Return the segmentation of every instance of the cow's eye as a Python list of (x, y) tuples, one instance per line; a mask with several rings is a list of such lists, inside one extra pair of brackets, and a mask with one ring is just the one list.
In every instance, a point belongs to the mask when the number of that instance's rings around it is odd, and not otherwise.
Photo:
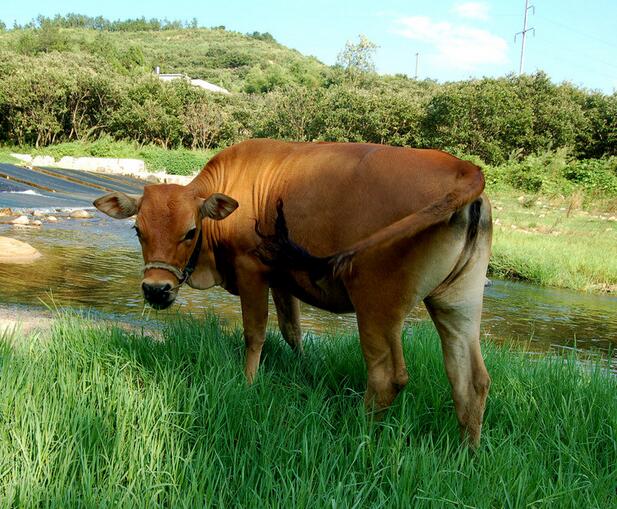
[(135, 229), (136, 235), (139, 239), (143, 238), (141, 236), (141, 233), (137, 225), (134, 225), (133, 227), (134, 231)]
[(186, 234), (184, 238), (184, 240), (192, 240), (195, 236), (196, 232), (196, 228), (191, 228)]

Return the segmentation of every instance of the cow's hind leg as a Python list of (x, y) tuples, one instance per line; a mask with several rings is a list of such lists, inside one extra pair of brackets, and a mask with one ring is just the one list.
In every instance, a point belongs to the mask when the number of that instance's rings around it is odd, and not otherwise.
[(295, 352), (302, 353), (303, 349), (302, 342), (302, 335), (300, 323), (300, 312), (298, 299), (285, 290), (278, 288), (272, 288), (272, 294), (277, 313), (278, 322), (283, 338)]
[(480, 436), (486, 399), (489, 391), (490, 379), (481, 354), (479, 341), (483, 291), (485, 276), (485, 268), (478, 263), (475, 268), (462, 274), (445, 289), (425, 299), (426, 306), (435, 324), (441, 340), (446, 372), (452, 388), (452, 394), (463, 440), (468, 440), (471, 445), (475, 447), (479, 445)]

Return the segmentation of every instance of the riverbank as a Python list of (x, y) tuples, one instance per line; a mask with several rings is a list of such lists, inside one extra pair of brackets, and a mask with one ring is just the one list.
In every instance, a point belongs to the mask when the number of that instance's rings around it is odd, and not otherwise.
[(25, 342), (34, 346), (35, 342), (42, 339), (47, 340), (54, 335), (53, 327), (59, 321), (60, 317), (68, 314), (73, 318), (81, 320), (85, 323), (96, 323), (100, 326), (109, 328), (116, 327), (128, 334), (135, 333), (139, 334), (147, 330), (150, 338), (161, 340), (161, 323), (156, 319), (140, 320), (116, 314), (98, 312), (93, 309), (73, 308), (69, 311), (63, 311), (59, 309), (54, 309), (52, 300), (48, 303), (48, 307), (42, 307), (46, 302), (41, 300), (38, 307), (30, 305), (22, 305), (0, 304), (0, 341), (17, 342)]
[(145, 334), (127, 332), (67, 315), (53, 324), (51, 337), (42, 343), (35, 337), (5, 338), (0, 349), (1, 377), (0, 463), (5, 474), (0, 479), (0, 490), (7, 505), (167, 506), (172, 507), (218, 506), (267, 507), (395, 507), (476, 506), (609, 507), (616, 504), (614, 466), (617, 461), (617, 380), (604, 374), (601, 367), (582, 368), (569, 358), (538, 358), (487, 343), (483, 348), (493, 381), (487, 407), (482, 447), (475, 455), (459, 447), (457, 426), (436, 334), (431, 324), (421, 324), (406, 334), (405, 351), (412, 380), (380, 424), (368, 423), (361, 406), (366, 375), (356, 337), (324, 337), (308, 339), (305, 359), (296, 359), (278, 335), (269, 334), (260, 375), (253, 387), (247, 387), (242, 375), (243, 343), (239, 331), (224, 330), (214, 318), (173, 320), (163, 331), (164, 341), (153, 341)]
[(489, 268), (489, 276), (525, 281), (538, 285), (570, 289), (593, 293), (617, 293), (617, 212), (572, 207), (570, 200), (522, 194), (511, 191), (492, 192), (487, 192), (492, 201), (494, 224), (493, 251)]

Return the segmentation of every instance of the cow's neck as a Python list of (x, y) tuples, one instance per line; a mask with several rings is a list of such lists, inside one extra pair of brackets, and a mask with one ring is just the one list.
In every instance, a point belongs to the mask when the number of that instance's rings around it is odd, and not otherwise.
[(225, 182), (223, 176), (223, 164), (217, 156), (209, 161), (206, 165), (194, 179), (187, 186), (195, 189), (199, 197), (206, 198), (214, 192), (224, 192)]
[[(203, 242), (202, 253), (195, 271), (189, 282), (190, 286), (200, 289), (205, 289), (225, 283), (224, 273), (219, 272), (218, 262), (215, 258), (215, 251), (219, 250), (223, 240), (220, 222), (206, 219), (202, 222)], [(187, 186), (195, 189), (198, 196), (205, 199), (215, 192), (224, 192), (224, 181), (222, 177), (222, 166), (214, 157)]]

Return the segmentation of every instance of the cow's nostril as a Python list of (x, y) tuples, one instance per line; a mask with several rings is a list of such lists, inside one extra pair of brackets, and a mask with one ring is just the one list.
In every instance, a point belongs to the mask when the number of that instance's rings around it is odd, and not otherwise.
[(143, 292), (146, 297), (158, 297), (163, 296), (169, 293), (172, 288), (171, 284), (167, 283), (152, 283), (142, 282), (142, 288)]

